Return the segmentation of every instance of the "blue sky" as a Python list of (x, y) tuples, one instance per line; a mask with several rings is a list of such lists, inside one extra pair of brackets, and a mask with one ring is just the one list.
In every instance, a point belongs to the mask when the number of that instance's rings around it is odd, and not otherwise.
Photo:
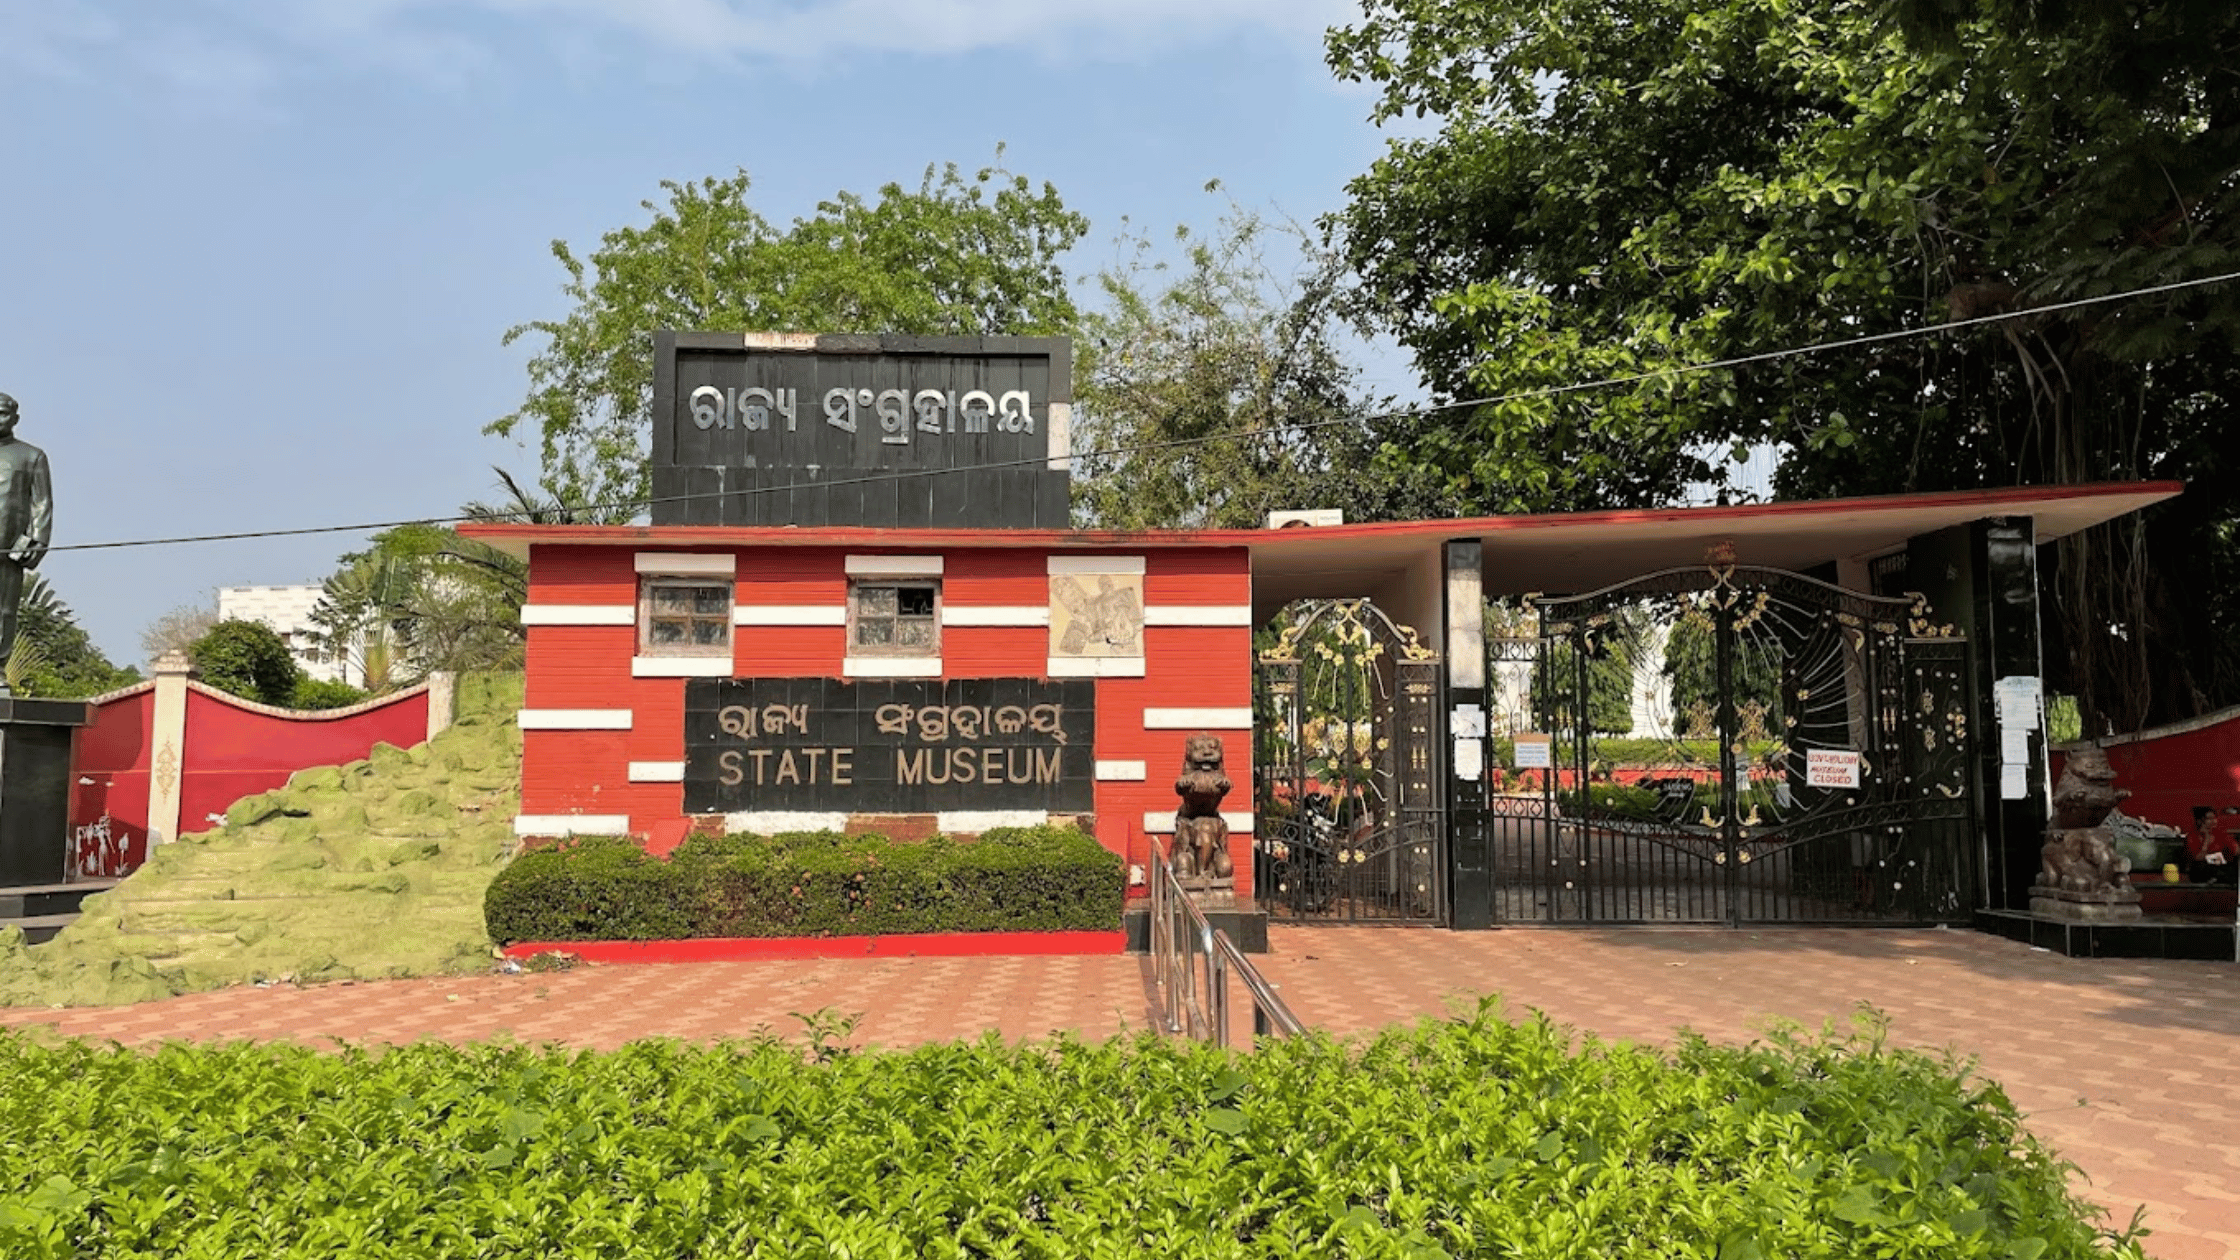
[[(1308, 219), (1333, 208), (1381, 147), (1364, 89), (1334, 82), (1321, 62), (1320, 31), (1352, 12), (1339, 0), (0, 0), (0, 388), (23, 403), (22, 437), (48, 450), (56, 471), (57, 545), (441, 515), (467, 499), (498, 497), (492, 463), (533, 474), (534, 452), (479, 433), (522, 397), (524, 348), (499, 344), (508, 325), (565, 312), (551, 239), (589, 247), (604, 230), (640, 220), (662, 181), (750, 171), (763, 213), (787, 221), (833, 191), (915, 181), (929, 161), (984, 165), (1004, 142), (1010, 169), (1051, 182), (1093, 225), (1071, 268), (1084, 276), (1111, 260), (1122, 216), (1159, 231), (1182, 221), (1209, 227), (1226, 203), (1202, 191), (1216, 177), (1239, 202)], [(138, 662), (140, 629), (168, 608), (206, 601), (217, 586), (318, 581), (360, 536), (331, 536), (53, 554), (44, 571), (113, 659)], [(1371, 372), (1387, 388), (1405, 388), (1405, 367), (1385, 356)]]

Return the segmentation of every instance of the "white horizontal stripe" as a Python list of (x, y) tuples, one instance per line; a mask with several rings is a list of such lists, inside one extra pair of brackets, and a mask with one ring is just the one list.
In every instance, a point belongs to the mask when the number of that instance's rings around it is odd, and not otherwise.
[(733, 661), (730, 654), (719, 656), (635, 656), (632, 661), (632, 676), (637, 677), (704, 677), (727, 678), (733, 676)]
[(1051, 612), (1047, 606), (963, 606), (944, 604), (941, 613), (942, 623), (946, 626), (991, 627), (1031, 627), (1048, 626)]
[(843, 664), (843, 677), (939, 677), (943, 671), (941, 658), (911, 657), (845, 657)]
[(1140, 781), (1147, 778), (1148, 770), (1147, 763), (1142, 760), (1098, 760), (1095, 764), (1095, 779), (1109, 781)]
[[(1147, 833), (1170, 834), (1175, 831), (1176, 815), (1174, 811), (1161, 812), (1146, 812), (1143, 817), (1143, 828)], [(1227, 824), (1232, 835), (1250, 835), (1253, 829), (1253, 814), (1249, 812), (1234, 812), (1224, 811), (1221, 816)]]
[(1251, 708), (1148, 708), (1144, 711), (1143, 726), (1145, 730), (1198, 728), (1209, 729), (1248, 730), (1253, 725)]
[(518, 725), (521, 730), (628, 730), (632, 728), (633, 712), (627, 709), (528, 709), (519, 710)]
[(1066, 677), (1142, 677), (1146, 675), (1146, 663), (1142, 656), (1131, 657), (1075, 658), (1050, 657), (1046, 659), (1046, 676), (1055, 678)]
[(840, 627), (846, 625), (846, 609), (844, 605), (740, 605), (733, 608), (733, 624), (737, 626), (792, 627)]
[(944, 556), (938, 555), (848, 555), (845, 560), (845, 571), (850, 576), (883, 577), (905, 577), (940, 576), (944, 570)]
[(522, 837), (621, 836), (629, 834), (629, 816), (623, 815), (524, 815), (514, 818), (515, 835)]
[(524, 605), (521, 610), (521, 621), (524, 626), (633, 626), (636, 622), (637, 610), (632, 605)]
[(984, 811), (945, 811), (937, 814), (937, 830), (943, 834), (977, 834), (1001, 827), (1029, 827), (1042, 825), (1049, 821), (1049, 814), (1045, 811), (1013, 810), (988, 810)]
[(1146, 570), (1145, 558), (1139, 555), (1064, 554), (1048, 556), (1047, 571), (1049, 575), (1142, 575)]
[(641, 552), (634, 556), (636, 571), (641, 574), (683, 576), (735, 576), (737, 556), (733, 553), (663, 553)]
[(1198, 626), (1251, 627), (1255, 624), (1252, 608), (1248, 605), (1233, 606), (1217, 605), (1157, 605), (1144, 608), (1144, 621), (1147, 626)]
[(685, 762), (681, 761), (633, 761), (628, 763), (628, 779), (632, 782), (681, 782), (684, 776)]
[(850, 816), (843, 812), (776, 811), (751, 811), (724, 815), (724, 824), (727, 832), (744, 833), (768, 836), (791, 832), (845, 831)]

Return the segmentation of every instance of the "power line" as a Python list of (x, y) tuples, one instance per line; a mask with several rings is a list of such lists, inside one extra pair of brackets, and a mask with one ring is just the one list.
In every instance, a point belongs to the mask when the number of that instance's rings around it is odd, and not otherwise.
[[(1362, 415), (1352, 415), (1246, 432), (1228, 432), (1068, 454), (1066, 460), (1088, 460), (1381, 421), (1420, 421), (1444, 412), (1553, 397), (1870, 346), (2240, 280), (2240, 272), (2231, 272), (1926, 326), (1891, 331), (1692, 364), (1677, 364), (1626, 375)], [(505, 518), (454, 513), (450, 515), (336, 525), (59, 545), (52, 552), (102, 550), (341, 533), (361, 533), (409, 526), (501, 521)], [(896, 482), (915, 478), (1047, 464), (1050, 457), (1039, 456), (942, 469), (899, 470), (811, 483), (813, 488)], [(796, 490), (802, 486), (772, 486), (616, 501), (587, 505), (574, 511), (607, 511), (735, 495), (742, 496)]]

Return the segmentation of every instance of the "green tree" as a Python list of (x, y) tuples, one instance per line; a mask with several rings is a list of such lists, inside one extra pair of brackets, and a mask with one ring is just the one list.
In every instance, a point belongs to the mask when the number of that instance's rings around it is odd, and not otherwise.
[(18, 606), (18, 638), (5, 668), (6, 681), (17, 694), (32, 697), (80, 700), (140, 681), (137, 670), (115, 666), (76, 622), (74, 614), (41, 573), (27, 575)]
[(189, 648), (188, 655), (202, 682), (231, 694), (269, 705), (290, 706), (302, 675), (285, 641), (271, 627), (261, 622), (235, 618), (218, 622)]
[(1150, 238), (1136, 232), (1122, 237), (1122, 259), (1097, 276), (1102, 301), (1081, 318), (1074, 449), (1090, 453), (1075, 461), (1075, 504), (1084, 525), (1109, 529), (1257, 527), (1272, 509), (1339, 508), (1356, 520), (1407, 511), (1411, 501), (1374, 468), (1380, 433), (1373, 416), (1382, 403), (1361, 389), (1357, 368), (1340, 348), (1334, 307), (1342, 270), (1303, 230), (1233, 206), (1211, 235), (1176, 229), (1177, 261), (1163, 261)]
[[(525, 561), (445, 527), (417, 523), (374, 534), (369, 548), (344, 555), (312, 614), (326, 651), (353, 662), (372, 691), (381, 691), (437, 671), (462, 672), (519, 667), (525, 639), (520, 612), (529, 591)], [(497, 503), (475, 501), (462, 506), (461, 515), (471, 520), (550, 524), (599, 522), (606, 514), (603, 509), (578, 507), (529, 490), (503, 468), (493, 469), (508, 496)]]
[[(663, 185), (667, 204), (643, 203), (651, 221), (610, 231), (586, 259), (557, 239), (551, 251), (567, 272), (568, 315), (514, 326), (504, 340), (541, 339), (528, 364), (529, 392), (522, 406), (485, 429), (497, 435), (534, 435), (541, 447), (543, 488), (574, 504), (625, 504), (644, 498), (652, 381), (651, 334), (657, 329), (834, 331), (934, 335), (1040, 335), (1072, 332), (1077, 314), (1059, 260), (1088, 227), (1085, 218), (1067, 209), (1056, 190), (1005, 170), (998, 162), (969, 176), (954, 165), (928, 169), (916, 189), (890, 182), (871, 200), (843, 191), (782, 231), (750, 206), (748, 174)], [(638, 509), (624, 505), (601, 515), (627, 521)]]
[[(2198, 488), (2172, 509), (2065, 544), (2052, 566), (2049, 669), (2097, 724), (2130, 725), (2240, 696), (2240, 635), (2232, 634), (2240, 564), (2210, 549), (2240, 510), (2225, 433), (2240, 395), (2240, 286), (2186, 291), (1832, 355), (1674, 377), (1657, 370), (1996, 313), (2233, 271), (2240, 193), (2240, 10), (2182, 0), (2083, 0), (2056, 22), (2029, 0), (1920, 0), (1905, 7), (1942, 14), (1909, 42), (1881, 0), (1494, 0), (1462, 6), (1423, 0), (1365, 0), (1363, 21), (1330, 35), (1333, 69), (1379, 88), (1378, 120), (1416, 113), (1438, 120), (1433, 135), (1394, 141), (1327, 227), (1360, 278), (1348, 309), (1406, 345), (1438, 398), (1460, 399), (1646, 372), (1649, 378), (1616, 388), (1459, 410), (1386, 456), (1420, 470), (1476, 509), (1552, 509), (1669, 503), (1688, 482), (1720, 482), (1722, 453), (1757, 442), (1786, 449), (1776, 488), (1789, 496), (2190, 475)], [(2182, 588), (2152, 562), (2157, 554), (2200, 556), (2210, 592)]]

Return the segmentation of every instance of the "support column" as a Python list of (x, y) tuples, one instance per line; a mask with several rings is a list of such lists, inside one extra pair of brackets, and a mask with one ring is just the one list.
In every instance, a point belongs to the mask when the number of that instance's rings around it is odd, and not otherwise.
[[(1952, 625), (1968, 639), (1973, 777), (1981, 847), (1974, 854), (1981, 882), (1976, 907), (2027, 911), (2049, 814), (2034, 517), (2015, 516), (1958, 525), (1908, 540), (1904, 569), (1882, 579), (1877, 594), (1921, 593), (1928, 599), (1933, 621)], [(2008, 694), (2027, 698), (2000, 703), (2002, 679)], [(2002, 722), (2013, 738), (2003, 738)]]
[(1982, 774), (1985, 829), (1989, 854), (1989, 904), (2000, 908), (2027, 910), (2049, 818), (2039, 595), (2034, 517), (1994, 518), (1977, 524), (1974, 549), (1978, 560), (1977, 619), (1982, 643), (1978, 651), (1979, 764)]
[(155, 683), (150, 735), (151, 749), (148, 816), (148, 848), (178, 839), (185, 760), (185, 737), (187, 684), (194, 671), (186, 655), (176, 650), (164, 654), (151, 665)]
[(1493, 862), (1486, 780), (1488, 732), (1482, 541), (1476, 539), (1447, 541), (1444, 550), (1444, 605), (1446, 661), (1447, 803), (1450, 925), (1460, 930), (1493, 927)]

